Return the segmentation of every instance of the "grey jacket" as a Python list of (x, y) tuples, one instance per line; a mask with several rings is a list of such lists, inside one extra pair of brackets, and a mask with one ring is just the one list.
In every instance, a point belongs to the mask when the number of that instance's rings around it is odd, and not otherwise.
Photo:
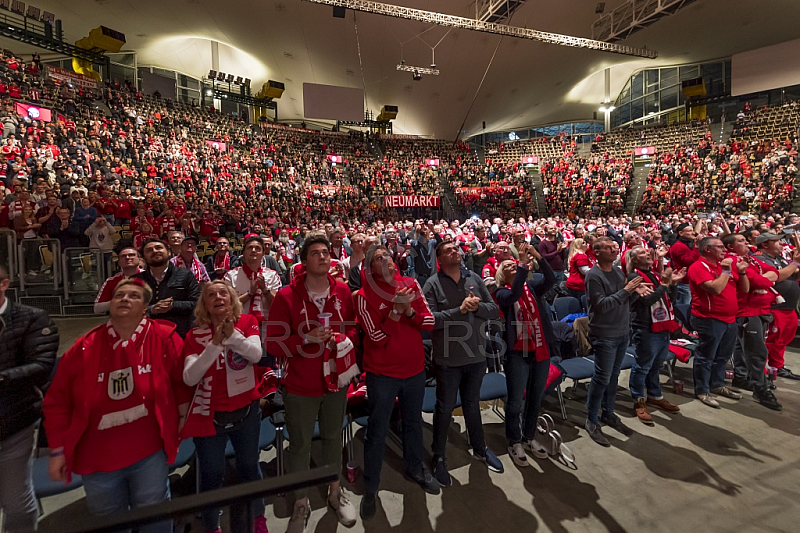
[(445, 275), (440, 272), (429, 277), (423, 289), (423, 293), (435, 320), (434, 329), (432, 333), (434, 362), (438, 365), (451, 367), (462, 366), (485, 361), (488, 322), (497, 319), (499, 315), (499, 309), (479, 275), (462, 267), (461, 274), (465, 281), (464, 287), (467, 294), (471, 291), (481, 299), (478, 310), (464, 314), (460, 311), (461, 301), (451, 303), (447, 299), (439, 277)]

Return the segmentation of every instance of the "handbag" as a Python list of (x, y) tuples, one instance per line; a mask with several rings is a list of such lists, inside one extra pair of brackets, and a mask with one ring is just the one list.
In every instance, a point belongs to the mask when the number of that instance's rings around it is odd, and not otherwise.
[(219, 428), (225, 430), (229, 430), (241, 424), (244, 420), (248, 416), (253, 405), (252, 403), (244, 407), (231, 411), (214, 411), (214, 424)]

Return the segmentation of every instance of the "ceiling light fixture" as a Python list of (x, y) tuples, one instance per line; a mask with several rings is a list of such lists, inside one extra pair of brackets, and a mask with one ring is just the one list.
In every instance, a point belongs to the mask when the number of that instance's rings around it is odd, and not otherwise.
[(395, 67), (397, 71), (402, 71), (422, 74), (435, 75), (439, 75), (440, 71), (438, 69), (432, 68), (420, 67), (403, 64), (399, 64)]
[(312, 3), (343, 7), (358, 11), (446, 26), (534, 40), (546, 43), (572, 47), (592, 49), (625, 55), (655, 59), (659, 54), (653, 50), (637, 48), (595, 40), (552, 33), (489, 22), (400, 6), (366, 0), (303, 0)]

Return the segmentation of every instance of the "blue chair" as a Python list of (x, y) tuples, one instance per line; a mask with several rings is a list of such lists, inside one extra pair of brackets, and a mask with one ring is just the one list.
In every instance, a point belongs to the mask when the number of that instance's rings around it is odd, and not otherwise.
[[(426, 387), (425, 389), (423, 401), (422, 412), (430, 414), (434, 413), (435, 409), (436, 401), (436, 387)], [(460, 391), (457, 395), (457, 399), (454, 408), (458, 408), (462, 406), (461, 405)]]
[(79, 475), (73, 474), (71, 482), (66, 484), (62, 481), (51, 481), (49, 474), (49, 456), (42, 456), (34, 459), (32, 471), (32, 479), (34, 488), (34, 492), (37, 500), (47, 497), (65, 493), (76, 489), (82, 486), (82, 480)]
[(634, 347), (631, 345), (626, 349), (626, 353), (622, 361), (621, 370), (630, 370), (635, 362), (635, 356), (636, 352)]
[[(275, 443), (277, 435), (275, 427), (269, 419), (266, 418), (261, 421), (258, 446), (260, 450), (267, 450)], [(235, 452), (231, 443), (228, 439), (225, 451), (226, 458), (231, 458), (235, 456)], [(280, 449), (277, 453), (281, 453)]]
[[(578, 357), (561, 361), (558, 365), (565, 379), (573, 379), (573, 388), (576, 388), (579, 381), (591, 378), (594, 373), (594, 360), (590, 357)], [(560, 381), (556, 389), (563, 420), (568, 419)]]
[(504, 414), (499, 410), (498, 406), (499, 400), (507, 397), (507, 384), (505, 374), (500, 372), (491, 372), (484, 375), (480, 391), (480, 401), (493, 401), (492, 409), (500, 418), (504, 419)]
[(194, 455), (196, 449), (192, 438), (181, 441), (175, 460), (169, 467), (170, 472), (186, 466)]
[(578, 299), (570, 296), (562, 296), (554, 300), (553, 305), (557, 320), (559, 321), (563, 318), (571, 314), (580, 313), (584, 312)]

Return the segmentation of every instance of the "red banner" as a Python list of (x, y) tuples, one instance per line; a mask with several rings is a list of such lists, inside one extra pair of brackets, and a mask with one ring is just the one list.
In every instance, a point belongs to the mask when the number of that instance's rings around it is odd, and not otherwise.
[(521, 186), (505, 186), (495, 185), (497, 186), (479, 187), (457, 187), (454, 193), (458, 195), (463, 194), (469, 194), (474, 193), (478, 194), (483, 193), (496, 193), (500, 191), (507, 192), (516, 192), (521, 190)]
[(394, 195), (392, 196), (384, 196), (384, 206), (397, 208), (418, 207), (427, 207), (438, 208), (440, 204), (440, 197), (436, 196), (430, 196), (410, 195), (404, 196)]
[(440, 162), (439, 158), (426, 158), (425, 161), (426, 166), (433, 167), (439, 167)]
[(343, 157), (339, 155), (335, 155), (329, 154), (325, 157), (327, 157), (328, 161), (334, 164), (339, 164), (343, 163)]
[(50, 78), (71, 84), (74, 86), (93, 89), (98, 87), (98, 82), (94, 79), (90, 77), (67, 70), (47, 65), (47, 73)]
[(655, 151), (655, 147), (653, 146), (647, 146), (645, 147), (637, 147), (634, 152), (636, 157), (637, 156), (645, 156), (654, 155)]
[(33, 120), (37, 120), (45, 122), (51, 122), (52, 118), (51, 110), (46, 108), (36, 106), (19, 102), (15, 102), (15, 109), (18, 114), (29, 117)]
[(538, 164), (538, 156), (525, 156), (523, 157), (522, 158), (522, 163), (526, 165), (533, 165)]
[(217, 150), (224, 152), (227, 151), (227, 145), (225, 142), (221, 142), (212, 140), (206, 140), (206, 144)]

